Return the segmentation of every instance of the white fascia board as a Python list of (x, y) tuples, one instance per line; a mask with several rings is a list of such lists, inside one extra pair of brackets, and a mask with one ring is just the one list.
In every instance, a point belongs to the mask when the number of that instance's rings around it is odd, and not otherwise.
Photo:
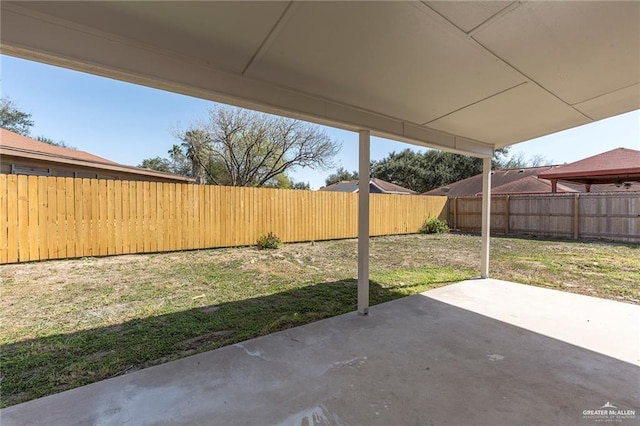
[(210, 100), (300, 119), (353, 131), (366, 130), (377, 136), (428, 147), (479, 157), (489, 157), (493, 155), (494, 145), (452, 135), (394, 118), (249, 78), (215, 69), (203, 61), (199, 61), (93, 29), (54, 18), (39, 16), (27, 9), (6, 3), (2, 4), (2, 41), (0, 53), (164, 90)]

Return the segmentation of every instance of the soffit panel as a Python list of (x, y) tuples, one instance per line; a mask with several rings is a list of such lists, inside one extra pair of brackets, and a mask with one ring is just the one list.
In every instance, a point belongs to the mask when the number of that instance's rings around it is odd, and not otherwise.
[(568, 103), (575, 104), (640, 82), (640, 2), (609, 2), (605, 1), (585, 2), (527, 2), (478, 29), (473, 36), (476, 40), (529, 77)]
[(612, 92), (606, 94), (575, 105), (573, 107), (595, 120), (600, 120), (608, 117), (637, 109), (640, 105), (640, 83), (629, 87)]
[(20, 7), (87, 26), (138, 42), (150, 45), (185, 56), (205, 61), (225, 71), (240, 72), (244, 69), (287, 7), (288, 2), (271, 1), (267, 2), (197, 2), (155, 1), (151, 2), (137, 1), (121, 2), (13, 2)]
[[(491, 155), (493, 147), (476, 141), (469, 141), (390, 117), (377, 114), (272, 85), (238, 75), (217, 70), (200, 63), (169, 55), (165, 51), (147, 48), (101, 33), (43, 20), (14, 11), (3, 4), (2, 22), (3, 52), (26, 58), (133, 83), (240, 106), (352, 130), (369, 129), (372, 134), (424, 146), (429, 146), (470, 155), (483, 156)], [(405, 131), (407, 127), (424, 129), (421, 133)]]
[(246, 75), (251, 77), (290, 87), (373, 111), (415, 122), (424, 123), (523, 82), (524, 78), (466, 38), (464, 34), (426, 7), (422, 11), (410, 3), (396, 2), (371, 2), (364, 9), (359, 2), (311, 3), (300, 3), (269, 46)]
[(425, 3), (455, 25), (467, 33), (512, 3), (512, 1), (427, 1)]
[[(546, 91), (533, 83), (517, 86), (529, 80), (422, 3), (376, 2), (307, 3), (153, 2), (59, 2), (2, 2), (3, 52), (163, 89), (314, 120), (351, 129), (368, 127), (382, 135), (416, 143), (433, 143), (461, 150), (466, 144), (464, 137), (489, 143), (510, 144), (582, 124), (588, 119), (550, 93), (583, 99), (576, 108), (599, 119), (640, 107), (636, 89), (639, 79), (637, 38), (630, 37), (640, 28), (640, 17), (634, 14), (638, 6), (613, 4), (613, 11), (591, 3), (557, 4), (550, 2), (509, 6), (487, 22), (482, 12), (474, 20), (485, 22), (473, 31), (483, 43), (495, 44), (496, 51), (529, 77), (538, 78)], [(425, 123), (449, 134), (439, 134), (417, 124)], [(257, 58), (248, 73), (240, 75), (253, 58)], [(487, 148), (471, 142), (478, 154)], [(633, 74), (636, 80), (619, 88)], [(35, 11), (31, 15), (17, 9)]]
[(473, 105), (430, 123), (430, 127), (443, 131), (459, 135), (471, 137), (494, 144), (499, 148), (503, 146), (551, 133), (555, 131), (562, 126), (572, 127), (588, 123), (590, 120), (534, 84), (524, 84), (515, 88)]

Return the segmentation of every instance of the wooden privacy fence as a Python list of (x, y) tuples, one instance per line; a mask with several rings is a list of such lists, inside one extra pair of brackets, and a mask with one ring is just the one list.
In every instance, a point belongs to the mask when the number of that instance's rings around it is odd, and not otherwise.
[[(0, 236), (0, 264), (38, 260), (237, 246), (254, 244), (261, 233), (273, 232), (285, 242), (352, 238), (357, 236), (357, 194), (351, 193), (194, 185), (166, 183), (6, 175), (0, 175), (0, 216), (2, 232)], [(446, 217), (446, 197), (372, 194), (370, 202), (370, 235), (381, 235), (415, 233), (428, 216)]]
[[(493, 196), (491, 202), (491, 233), (535, 235), (562, 237), (578, 239), (601, 239), (625, 242), (640, 242), (640, 193), (625, 193), (591, 194), (581, 193), (574, 194)], [(452, 228), (464, 231), (479, 232), (481, 228), (481, 197), (461, 197), (449, 199), (449, 224)]]

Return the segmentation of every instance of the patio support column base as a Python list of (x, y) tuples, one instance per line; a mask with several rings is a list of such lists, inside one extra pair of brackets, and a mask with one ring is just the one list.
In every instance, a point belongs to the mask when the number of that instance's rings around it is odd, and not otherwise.
[(370, 143), (370, 131), (362, 129), (359, 133), (359, 183), (358, 206), (358, 279), (357, 296), (358, 300), (357, 305), (359, 314), (364, 315), (368, 315), (369, 305), (369, 205)]
[(482, 204), (482, 217), (481, 234), (482, 238), (481, 261), (481, 278), (489, 278), (490, 235), (490, 221), (491, 217), (490, 213), (491, 205), (491, 157), (483, 158), (483, 181)]

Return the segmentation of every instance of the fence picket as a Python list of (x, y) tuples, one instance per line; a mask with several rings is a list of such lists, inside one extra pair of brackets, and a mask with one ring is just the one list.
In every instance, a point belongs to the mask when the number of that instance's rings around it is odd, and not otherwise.
[(27, 201), (28, 205), (28, 240), (29, 260), (39, 260), (39, 214), (38, 191), (38, 176), (28, 176), (28, 197)]
[(29, 217), (28, 206), (28, 176), (18, 176), (17, 200), (18, 214), (18, 254), (20, 261), (26, 261), (30, 260), (29, 255), (29, 250), (28, 221)]
[(75, 217), (74, 194), (73, 178), (64, 178), (64, 198), (66, 213), (63, 220), (66, 239), (66, 249), (67, 251), (65, 257), (75, 257)]
[(8, 259), (8, 235), (7, 233), (8, 225), (7, 221), (8, 217), (8, 207), (7, 203), (8, 191), (7, 175), (0, 175), (0, 263), (7, 263)]
[(122, 254), (122, 228), (123, 224), (122, 215), (122, 181), (113, 181), (113, 230), (114, 238), (113, 242), (114, 246), (114, 254)]
[(92, 196), (91, 187), (91, 181), (88, 179), (82, 179), (82, 212), (84, 224), (83, 232), (84, 248), (84, 256), (93, 256), (94, 254), (93, 234), (92, 234), (94, 225), (95, 227), (93, 212), (92, 208), (93, 204), (91, 201)]
[(83, 195), (82, 188), (82, 179), (72, 179), (74, 196), (73, 203), (74, 207), (75, 223), (74, 229), (75, 251), (76, 249), (75, 257), (81, 257), (86, 256), (85, 243), (83, 236), (83, 231), (85, 224), (83, 213), (83, 208), (82, 199)]

